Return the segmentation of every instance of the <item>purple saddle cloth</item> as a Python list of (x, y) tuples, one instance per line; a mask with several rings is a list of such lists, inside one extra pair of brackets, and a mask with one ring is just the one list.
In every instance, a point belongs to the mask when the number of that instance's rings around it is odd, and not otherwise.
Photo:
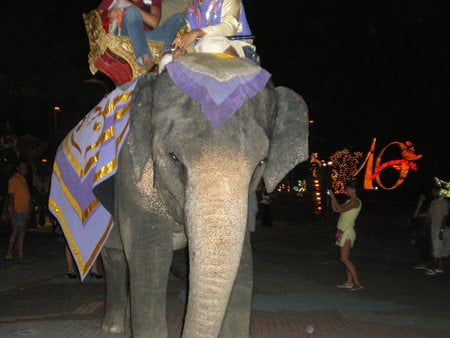
[(114, 224), (112, 216), (108, 210), (103, 206), (93, 192), (94, 188), (114, 175), (117, 170), (117, 157), (129, 131), (131, 101), (137, 81), (135, 80), (117, 88), (109, 94), (68, 134), (59, 147), (54, 161), (49, 201), (49, 209), (59, 222), (80, 274), (81, 280), (85, 278), (101, 250)]

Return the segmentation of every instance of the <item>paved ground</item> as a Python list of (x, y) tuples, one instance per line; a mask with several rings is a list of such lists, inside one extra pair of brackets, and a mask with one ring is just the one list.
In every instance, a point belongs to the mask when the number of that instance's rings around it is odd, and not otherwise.
[[(426, 276), (423, 271), (412, 270), (417, 255), (408, 238), (408, 217), (410, 206), (374, 203), (367, 202), (358, 222), (358, 237), (352, 255), (366, 289), (353, 293), (334, 287), (345, 279), (344, 271), (337, 258), (337, 249), (333, 243), (335, 215), (315, 221), (292, 212), (288, 204), (282, 203), (274, 210), (275, 226), (271, 228), (258, 227), (252, 238), (254, 250), (255, 282), (250, 335), (255, 338), (327, 337), (450, 337), (450, 264), (446, 261), (446, 273), (435, 276)], [(62, 244), (50, 230), (30, 230), (26, 239), (29, 266), (0, 259), (0, 337), (126, 337), (127, 335), (111, 335), (103, 333), (100, 328), (104, 296), (104, 281), (88, 278), (84, 283), (66, 278)], [(183, 313), (183, 301), (185, 297), (185, 283), (172, 275), (169, 282), (168, 300), (170, 337), (179, 337)], [(7, 233), (3, 230), (0, 234), (0, 257), (5, 257)], [(179, 251), (174, 257), (176, 264), (181, 264), (184, 256)]]

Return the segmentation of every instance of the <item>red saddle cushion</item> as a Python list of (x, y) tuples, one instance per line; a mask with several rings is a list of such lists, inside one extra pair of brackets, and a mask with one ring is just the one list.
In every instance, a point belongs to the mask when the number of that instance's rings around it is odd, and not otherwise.
[(133, 76), (132, 70), (129, 64), (124, 60), (114, 55), (108, 48), (103, 55), (95, 63), (95, 67), (100, 71), (109, 77), (116, 85), (120, 85), (128, 82), (132, 80)]

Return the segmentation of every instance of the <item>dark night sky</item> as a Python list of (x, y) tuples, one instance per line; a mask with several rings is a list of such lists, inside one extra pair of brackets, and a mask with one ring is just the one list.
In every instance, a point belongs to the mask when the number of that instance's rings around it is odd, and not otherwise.
[[(412, 141), (417, 151), (425, 156), (418, 163), (424, 173), (450, 179), (450, 161), (447, 131), (449, 125), (450, 87), (449, 23), (444, 1), (391, 0), (341, 1), (317, 0), (280, 0), (275, 2), (247, 0), (245, 4), (249, 21), (256, 38), (255, 42), (264, 67), (272, 73), (274, 83), (292, 88), (304, 97), (315, 123), (311, 129), (311, 151), (320, 153), (325, 157), (337, 150), (347, 148), (353, 151), (368, 151), (373, 136), (378, 138), (377, 152), (391, 141)], [(3, 5), (11, 8), (1, 10), (0, 23), (3, 33), (0, 39), (3, 51), (0, 56), (0, 84), (3, 96), (3, 105), (0, 119), (13, 121), (18, 131), (47, 136), (49, 111), (57, 104), (76, 120), (99, 101), (104, 92), (100, 86), (84, 83), (90, 77), (87, 61), (88, 46), (81, 15), (96, 7), (99, 1), (78, 0), (34, 1), (25, 0), (21, 2), (9, 2)]]

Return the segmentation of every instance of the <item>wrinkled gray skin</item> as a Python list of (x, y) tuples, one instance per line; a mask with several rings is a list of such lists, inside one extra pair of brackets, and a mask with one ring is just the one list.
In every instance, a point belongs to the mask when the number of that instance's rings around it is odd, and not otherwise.
[(166, 72), (157, 77), (146, 75), (137, 86), (131, 116), (130, 133), (120, 155), (118, 172), (115, 179), (116, 202), (116, 225), (102, 253), (106, 277), (107, 294), (103, 330), (115, 333), (124, 331), (126, 312), (129, 296), (131, 315), (131, 329), (134, 337), (166, 337), (168, 333), (166, 321), (166, 290), (174, 246), (173, 233), (186, 230), (189, 250), (189, 288), (188, 303), (182, 337), (248, 337), (252, 289), (252, 257), (247, 226), (248, 200), (262, 177), (265, 181), (268, 191), (272, 191), (280, 180), (296, 165), (307, 158), (308, 121), (307, 108), (302, 98), (291, 90), (268, 84), (262, 92), (246, 102), (240, 110), (220, 128), (213, 130), (201, 111), (199, 104), (190, 99), (175, 86)]

